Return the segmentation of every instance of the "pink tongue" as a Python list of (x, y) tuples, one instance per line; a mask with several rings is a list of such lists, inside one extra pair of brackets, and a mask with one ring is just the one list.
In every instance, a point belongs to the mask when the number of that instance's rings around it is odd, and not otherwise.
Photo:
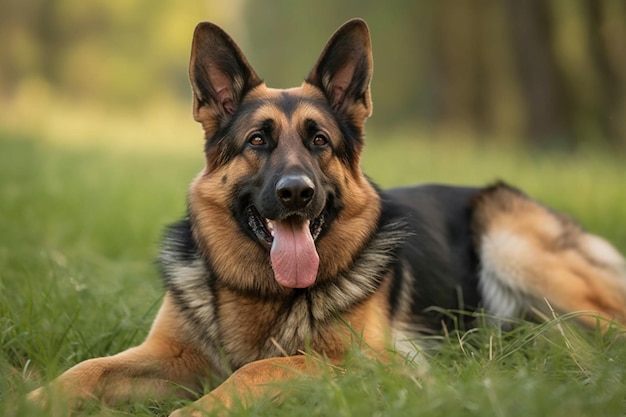
[(273, 222), (273, 242), (271, 247), (270, 256), (275, 278), (280, 285), (291, 288), (305, 288), (310, 286), (315, 282), (319, 264), (319, 257), (316, 250), (313, 238), (310, 233), (308, 220), (297, 222), (292, 219)]

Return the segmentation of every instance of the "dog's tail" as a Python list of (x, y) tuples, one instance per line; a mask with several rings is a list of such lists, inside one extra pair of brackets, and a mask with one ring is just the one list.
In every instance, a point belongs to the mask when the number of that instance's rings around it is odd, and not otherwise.
[(535, 308), (547, 315), (581, 312), (577, 317), (579, 321), (590, 327), (599, 326), (606, 330), (614, 321), (626, 326), (626, 260), (607, 240), (588, 233), (572, 220), (560, 215), (536, 202), (517, 190), (501, 183), (485, 190), (475, 201), (474, 229), (477, 237), (477, 247), (481, 262), (480, 287), (487, 312), (498, 317), (516, 317)]

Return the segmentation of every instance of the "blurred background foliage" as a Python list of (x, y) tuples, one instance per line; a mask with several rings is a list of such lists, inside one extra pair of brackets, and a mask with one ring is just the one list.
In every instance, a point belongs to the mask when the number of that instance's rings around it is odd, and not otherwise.
[(315, 61), (329, 35), (345, 20), (356, 16), (367, 19), (372, 33), (375, 62), (373, 89), (375, 112), (370, 124), (376, 132), (404, 129), (416, 138), (447, 136), (520, 143), (563, 149), (579, 149), (587, 146), (626, 150), (626, 2), (622, 0), (385, 0), (319, 0), (308, 2), (285, 0), (179, 1), (120, 0), (12, 0), (0, 2), (0, 122), (4, 129), (34, 130), (41, 135), (68, 137), (99, 131), (105, 140), (111, 124), (125, 127), (143, 120), (168, 136), (184, 134), (191, 120), (187, 66), (193, 26), (204, 19), (217, 23), (235, 38), (259, 74), (272, 86), (285, 87), (299, 84)]

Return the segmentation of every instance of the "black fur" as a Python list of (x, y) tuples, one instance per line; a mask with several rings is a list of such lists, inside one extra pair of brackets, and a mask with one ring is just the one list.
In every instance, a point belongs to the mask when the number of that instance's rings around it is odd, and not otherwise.
[(471, 229), (472, 201), (481, 189), (436, 185), (426, 185), (415, 187), (396, 188), (381, 192), (383, 205), (387, 212), (393, 211), (403, 213), (410, 233), (399, 255), (402, 261), (396, 265), (390, 303), (393, 314), (398, 305), (399, 293), (404, 287), (402, 282), (408, 275), (411, 280), (411, 312), (416, 316), (422, 317), (426, 326), (433, 330), (441, 330), (441, 320), (445, 321), (447, 325), (452, 325), (448, 319), (452, 311), (473, 311), (480, 305), (480, 297), (478, 291), (478, 262)]
[[(275, 319), (281, 324), (276, 327), (297, 332), (300, 336), (286, 335), (281, 339), (280, 335), (273, 335), (281, 349), (267, 340), (260, 341), (257, 356), (247, 361), (282, 355), (285, 351), (293, 356), (305, 345), (308, 338), (327, 326), (330, 321), (338, 319), (339, 315), (351, 309), (371, 296), (378, 290), (388, 271), (394, 268), (408, 233), (403, 214), (390, 205), (383, 209), (383, 214), (372, 238), (355, 258), (348, 270), (342, 271), (334, 278), (305, 289), (294, 290), (291, 296), (275, 299), (284, 304), (283, 312)], [(224, 375), (246, 364), (236, 360), (223, 350), (217, 292), (221, 286), (233, 291), (237, 289), (211, 271), (208, 262), (199, 251), (192, 232), (193, 226), (189, 217), (167, 229), (159, 260), (166, 287), (171, 293), (178, 310), (187, 318), (185, 331), (191, 334), (209, 358), (217, 371)], [(242, 297), (260, 298), (259, 294), (240, 289)]]

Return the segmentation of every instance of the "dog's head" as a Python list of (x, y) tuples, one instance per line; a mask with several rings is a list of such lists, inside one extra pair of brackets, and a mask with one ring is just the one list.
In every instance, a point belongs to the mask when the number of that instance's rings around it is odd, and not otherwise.
[(370, 84), (372, 65), (369, 31), (364, 21), (356, 19), (346, 23), (332, 36), (310, 74), (300, 87), (282, 90), (268, 88), (257, 75), (232, 39), (220, 28), (210, 23), (199, 23), (194, 34), (190, 66), (194, 118), (203, 125), (205, 136), (206, 168), (195, 180), (190, 193), (190, 211), (197, 225), (194, 233), (220, 275), (233, 285), (254, 290), (269, 285), (262, 282), (268, 274), (273, 274), (277, 283), (286, 288), (304, 288), (313, 285), (318, 279), (332, 276), (347, 265), (364, 243), (377, 221), (380, 205), (376, 192), (360, 170), (364, 123), (371, 112)]

